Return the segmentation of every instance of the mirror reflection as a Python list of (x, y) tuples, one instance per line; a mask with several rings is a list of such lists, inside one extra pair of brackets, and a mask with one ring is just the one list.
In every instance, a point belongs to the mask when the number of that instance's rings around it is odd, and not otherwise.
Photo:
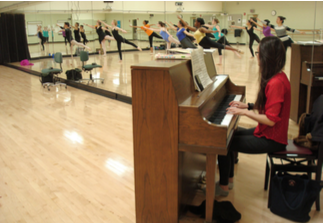
[[(84, 84), (131, 96), (130, 82), (131, 84), (130, 67), (133, 64), (143, 63), (153, 60), (156, 53), (166, 54), (168, 48), (193, 48), (199, 46), (213, 49), (213, 56), (216, 69), (218, 74), (229, 74), (234, 77), (238, 76), (243, 73), (255, 74), (258, 68), (255, 54), (259, 42), (266, 36), (273, 35), (281, 38), (287, 50), (286, 72), (290, 75), (292, 48), (293, 44), (306, 44), (314, 47), (314, 41), (322, 41), (323, 36), (322, 31), (323, 23), (322, 2), (278, 2), (274, 4), (270, 2), (202, 2), (198, 4), (194, 2), (183, 2), (182, 6), (176, 6), (174, 2), (121, 2), (93, 2), (63, 2), (60, 6), (55, 2), (41, 2), (37, 4), (23, 9), (26, 23), (26, 33), (31, 57), (34, 63), (33, 69), (40, 71), (43, 65), (38, 65), (42, 57), (51, 58), (55, 52), (61, 52), (64, 58), (62, 78), (66, 78), (65, 71), (77, 68), (82, 69), (82, 63), (79, 57), (81, 51), (89, 51), (89, 59), (86, 63), (96, 63), (103, 67), (94, 69), (94, 76), (105, 78), (106, 83), (94, 82)], [(197, 28), (203, 32), (195, 37)], [(83, 78), (88, 78), (89, 74), (82, 73)], [(315, 60), (315, 53), (313, 53), (310, 60)], [(46, 65), (55, 62), (47, 61)]]

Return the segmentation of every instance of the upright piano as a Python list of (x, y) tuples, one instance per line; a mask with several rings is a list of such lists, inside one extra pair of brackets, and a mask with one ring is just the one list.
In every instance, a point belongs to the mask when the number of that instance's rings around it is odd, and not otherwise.
[(311, 111), (313, 102), (321, 95), (323, 94), (323, 47), (322, 43), (315, 44), (314, 46), (303, 42), (299, 42), (296, 44), (292, 44), (291, 49), (291, 64), (290, 73), (291, 95), (291, 103), (290, 118), (296, 122), (298, 122), (299, 118), (302, 113), (307, 113)]
[[(178, 222), (184, 207), (192, 202), (200, 175), (206, 171), (206, 221), (211, 223), (215, 188), (216, 160), (218, 155), (226, 155), (234, 132), (238, 124), (238, 116), (226, 115), (226, 109), (230, 101), (235, 100), (245, 102), (245, 87), (233, 84), (228, 75), (218, 75), (210, 69), (212, 64), (207, 65), (209, 75), (213, 82), (201, 92), (195, 91), (190, 60), (156, 60), (140, 64), (131, 67), (132, 83), (133, 131), (134, 153), (135, 195), (136, 215), (136, 222)], [(205, 62), (209, 63), (207, 57)]]

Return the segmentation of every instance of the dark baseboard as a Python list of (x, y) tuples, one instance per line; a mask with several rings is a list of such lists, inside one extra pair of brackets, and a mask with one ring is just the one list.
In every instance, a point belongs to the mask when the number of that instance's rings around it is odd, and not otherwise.
[[(119, 94), (103, 89), (102, 89), (84, 84), (61, 78), (59, 78), (59, 81), (65, 83), (69, 86), (76, 88), (99, 95), (112, 99), (114, 99), (128, 104), (132, 104), (132, 99), (131, 97)], [(27, 73), (33, 75), (40, 77), (41, 75), (41, 73), (36, 71), (33, 71), (29, 69), (18, 66), (13, 65), (9, 64), (4, 64), (5, 66), (19, 70)]]

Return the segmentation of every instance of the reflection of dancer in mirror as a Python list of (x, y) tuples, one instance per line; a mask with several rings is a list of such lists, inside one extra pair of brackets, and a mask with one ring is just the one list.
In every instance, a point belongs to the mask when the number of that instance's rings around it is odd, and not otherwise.
[[(263, 21), (258, 18), (256, 19), (259, 21), (264, 25), (261, 25), (256, 22), (251, 18), (250, 21), (251, 22), (262, 29), (262, 31), (265, 37), (269, 36), (273, 36), (275, 35), (271, 34), (271, 31), (275, 31), (274, 29), (269, 26), (270, 25), (270, 21), (266, 19), (264, 20)], [(257, 30), (256, 28), (255, 30)]]
[(87, 24), (83, 24), (91, 28), (96, 29), (97, 35), (98, 33), (99, 41), (99, 42), (103, 50), (103, 55), (105, 58), (106, 54), (106, 48), (105, 41), (108, 40), (115, 40), (114, 38), (110, 36), (105, 34), (104, 31), (105, 30), (107, 29), (101, 26), (102, 22), (98, 20), (95, 26), (94, 26)]
[(39, 45), (40, 43), (40, 48), (42, 45), (42, 49), (40, 49), (44, 51), (45, 50), (44, 46), (44, 42), (45, 40), (43, 36), (42, 30), (40, 25), (37, 25), (37, 33), (36, 32), (35, 36), (38, 35), (37, 36), (40, 40)]
[(62, 31), (60, 32), (65, 31), (65, 34), (67, 39), (70, 44), (71, 56), (72, 61), (73, 59), (73, 46), (75, 45), (83, 47), (90, 51), (91, 49), (91, 48), (83, 44), (78, 42), (73, 39), (71, 30), (70, 29), (70, 24), (67, 22), (65, 22), (64, 25), (64, 27), (61, 27), (61, 26), (57, 24), (57, 26), (58, 26), (63, 30), (59, 30)]
[(249, 48), (252, 55), (251, 59), (252, 58), (254, 58), (254, 55), (253, 48), (252, 48), (254, 40), (258, 43), (260, 43), (260, 40), (258, 36), (254, 33), (255, 25), (253, 24), (248, 20), (246, 24), (247, 26), (248, 27), (237, 26), (231, 25), (232, 28), (243, 29), (244, 31), (244, 28), (247, 32), (249, 36)]
[(228, 50), (235, 51), (242, 54), (245, 53), (238, 49), (232, 48), (232, 47), (220, 44), (212, 40), (206, 36), (206, 33), (216, 33), (216, 31), (207, 30), (207, 29), (202, 27), (205, 23), (203, 19), (201, 18), (197, 18), (194, 25), (196, 27), (192, 27), (187, 24), (179, 15), (178, 17), (182, 22), (186, 24), (186, 25), (191, 31), (195, 32), (194, 35), (195, 38), (198, 44), (205, 49), (216, 48), (218, 48)]
[(170, 29), (177, 31), (177, 34), (176, 34), (181, 44), (181, 47), (184, 48), (197, 48), (192, 42), (189, 38), (189, 36), (193, 38), (194, 38), (194, 35), (190, 33), (186, 30), (185, 24), (180, 20), (177, 25), (177, 27), (174, 26), (172, 22), (168, 23), (169, 22), (166, 22)]
[(45, 26), (43, 32), (42, 30), (43, 34), (44, 42), (46, 45), (48, 50), (49, 48), (48, 49), (49, 39), (49, 35), (48, 28), (49, 27)]
[(283, 26), (284, 21), (286, 18), (282, 16), (278, 16), (276, 21), (277, 25), (278, 26), (276, 26), (269, 24), (270, 27), (274, 29), (276, 33), (278, 38), (281, 38), (279, 39), (283, 42), (286, 52), (288, 47), (291, 47), (291, 44), (295, 42), (288, 36), (286, 31), (289, 31), (293, 33), (305, 34), (305, 32), (299, 31), (295, 29), (290, 28), (284, 25)]
[[(218, 24), (219, 24), (219, 20), (215, 18), (212, 21), (212, 25), (205, 24), (206, 27), (212, 28), (213, 31), (216, 31), (213, 35), (216, 40), (216, 42), (220, 44), (229, 46), (231, 47), (230, 43), (227, 40), (224, 34), (225, 33), (222, 33)], [(219, 57), (219, 61), (218, 65), (221, 65), (222, 63), (222, 49), (218, 48)], [(241, 58), (241, 55), (236, 51), (233, 52), (237, 55), (237, 56)]]
[(81, 42), (80, 32), (78, 31), (80, 31), (79, 28), (79, 23), (75, 23), (74, 27), (72, 24), (72, 28), (74, 29), (73, 33), (74, 32), (75, 41), (80, 42)]
[(167, 43), (167, 49), (170, 49), (171, 47), (171, 43), (176, 43), (174, 44), (180, 45), (180, 42), (177, 40), (167, 31), (170, 28), (166, 28), (166, 24), (160, 21), (159, 21), (157, 25), (160, 28), (158, 29), (148, 28), (144, 27), (142, 28), (154, 31), (160, 32), (160, 34), (162, 37)]
[(145, 33), (149, 36), (149, 40), (150, 48), (151, 53), (153, 53), (153, 37), (159, 38), (160, 39), (164, 39), (152, 30), (148, 29), (146, 29), (143, 27), (150, 28), (152, 26), (156, 25), (154, 24), (148, 24), (149, 22), (148, 20), (144, 20), (143, 22), (143, 26), (134, 26), (130, 25), (130, 27), (135, 28), (140, 28), (145, 31)]
[[(105, 34), (111, 37), (112, 37), (112, 35), (110, 31), (108, 26), (105, 26), (106, 30), (105, 29)], [(110, 47), (111, 41), (112, 40), (108, 40), (108, 47)]]
[(120, 63), (122, 61), (121, 44), (122, 43), (128, 44), (141, 51), (143, 50), (138, 46), (124, 38), (120, 35), (119, 35), (118, 31), (120, 31), (124, 33), (127, 33), (127, 31), (122, 29), (118, 27), (117, 26), (117, 21), (115, 20), (113, 20), (111, 24), (112, 26), (109, 25), (101, 21), (104, 25), (109, 27), (112, 31), (112, 34), (116, 41), (117, 41), (117, 45), (120, 59)]
[(80, 33), (83, 40), (83, 44), (85, 45), (89, 42), (86, 37), (85, 30), (83, 25), (81, 25), (80, 28)]
[(51, 30), (52, 42), (53, 44), (54, 42), (54, 29), (52, 25), (50, 29)]

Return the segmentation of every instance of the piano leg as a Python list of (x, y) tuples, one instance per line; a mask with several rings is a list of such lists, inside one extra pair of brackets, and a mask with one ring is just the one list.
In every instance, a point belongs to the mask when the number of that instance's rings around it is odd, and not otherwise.
[(214, 201), (215, 195), (215, 184), (216, 164), (216, 159), (217, 155), (215, 154), (207, 154), (207, 159), (206, 157), (207, 162), (206, 167), (206, 222), (212, 222), (213, 208)]

